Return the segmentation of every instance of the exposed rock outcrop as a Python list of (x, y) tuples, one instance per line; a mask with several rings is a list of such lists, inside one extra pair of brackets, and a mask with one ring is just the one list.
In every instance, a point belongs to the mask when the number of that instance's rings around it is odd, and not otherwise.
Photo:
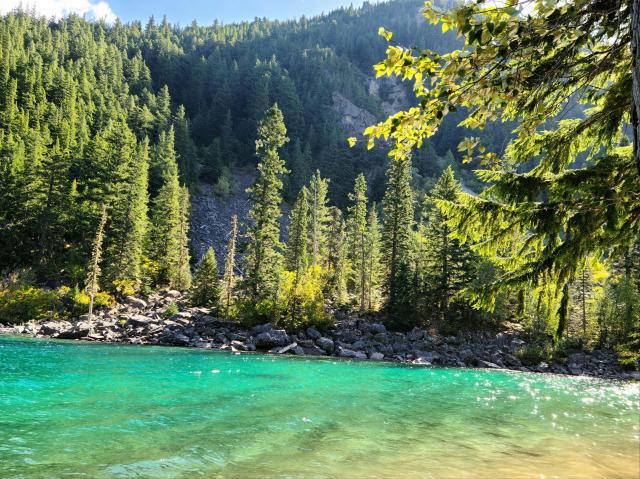
[(332, 96), (334, 110), (341, 116), (341, 124), (347, 133), (354, 136), (361, 135), (364, 129), (376, 122), (376, 117), (370, 112), (357, 106), (351, 101), (339, 92), (334, 92)]

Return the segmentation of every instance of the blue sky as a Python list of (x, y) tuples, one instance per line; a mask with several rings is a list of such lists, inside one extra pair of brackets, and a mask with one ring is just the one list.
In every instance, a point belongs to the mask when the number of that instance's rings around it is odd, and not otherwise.
[[(112, 9), (119, 17), (126, 21), (134, 19), (146, 19), (152, 14), (159, 18), (166, 14), (169, 20), (184, 25), (189, 24), (194, 18), (201, 24), (207, 25), (217, 19), (227, 23), (244, 20), (251, 20), (255, 17), (263, 17), (283, 19), (296, 18), (303, 15), (311, 16), (325, 11), (329, 11), (337, 7), (352, 4), (350, 0), (185, 0), (181, 1), (171, 0), (109, 0)], [(353, 4), (362, 4), (362, 1), (355, 0)]]
[(173, 23), (179, 23), (184, 26), (190, 24), (194, 18), (202, 25), (209, 25), (216, 19), (226, 23), (248, 20), (258, 17), (265, 17), (273, 19), (288, 19), (297, 18), (303, 15), (311, 16), (332, 10), (340, 6), (352, 5), (359, 6), (364, 0), (194, 0), (0, 0), (0, 15), (19, 6), (34, 8), (39, 13), (48, 17), (60, 17), (72, 12), (92, 18), (104, 18), (111, 22), (117, 17), (123, 21), (140, 20), (144, 22), (153, 14), (159, 20), (165, 15)]

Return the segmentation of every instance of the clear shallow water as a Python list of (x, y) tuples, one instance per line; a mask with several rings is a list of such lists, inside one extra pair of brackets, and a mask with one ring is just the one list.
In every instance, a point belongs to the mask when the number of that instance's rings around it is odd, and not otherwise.
[(640, 386), (587, 379), (480, 370), (411, 368), (394, 365), (220, 353), (181, 349), (86, 344), (0, 337), (0, 478), (238, 478), (342, 478), (550, 478), (635, 478), (640, 476)]

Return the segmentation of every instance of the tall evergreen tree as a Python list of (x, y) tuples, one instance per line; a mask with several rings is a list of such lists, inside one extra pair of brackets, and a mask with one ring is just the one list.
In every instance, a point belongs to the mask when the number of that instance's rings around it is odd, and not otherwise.
[(186, 116), (185, 108), (182, 104), (178, 109), (174, 120), (175, 140), (175, 150), (177, 155), (180, 178), (182, 183), (188, 185), (193, 185), (196, 181), (198, 165), (197, 164), (196, 147), (192, 139), (190, 123)]
[(174, 283), (175, 287), (181, 290), (186, 290), (190, 288), (192, 280), (190, 265), (189, 240), (189, 228), (190, 206), (189, 189), (185, 186), (180, 188), (179, 205), (179, 225), (177, 231), (178, 238), (177, 239), (178, 249), (176, 270), (176, 274)]
[(366, 294), (367, 260), (366, 256), (367, 242), (367, 198), (366, 194), (367, 188), (365, 176), (361, 174), (356, 178), (354, 191), (349, 197), (353, 204), (349, 207), (348, 214), (347, 224), (350, 248), (349, 258), (351, 262), (353, 273), (354, 292), (358, 300), (359, 307), (361, 312), (365, 310), (366, 304)]
[(105, 226), (107, 221), (107, 211), (106, 206), (102, 204), (101, 209), (100, 220), (94, 241), (91, 260), (88, 271), (88, 274), (86, 284), (88, 293), (90, 298), (88, 314), (91, 319), (93, 312), (94, 300), (99, 288), (99, 280), (101, 272), (100, 264), (101, 260)]
[(149, 183), (151, 195), (156, 195), (161, 187), (164, 183), (166, 174), (170, 174), (175, 167), (177, 171), (177, 157), (175, 149), (175, 134), (173, 126), (167, 131), (161, 131), (158, 138), (158, 143), (153, 149), (153, 153), (150, 161), (149, 176)]
[(413, 214), (413, 194), (411, 188), (411, 158), (391, 158), (387, 172), (387, 186), (383, 202), (384, 220), (383, 239), (385, 262), (385, 287), (387, 298), (386, 309), (389, 320), (399, 326), (407, 326), (411, 318), (407, 317), (410, 308), (408, 304), (410, 298), (406, 293), (406, 289), (412, 280), (411, 268), (412, 230), (414, 222)]
[(280, 241), (280, 224), (282, 193), (282, 176), (287, 172), (284, 162), (277, 152), (288, 140), (283, 116), (278, 106), (274, 105), (265, 114), (258, 126), (258, 138), (256, 142), (256, 152), (261, 161), (258, 166), (258, 176), (254, 184), (249, 190), (252, 205), (249, 215), (250, 223), (246, 232), (247, 245), (245, 286), (254, 305), (264, 299), (275, 298), (277, 292), (282, 264), (282, 245)]
[(424, 232), (426, 244), (424, 261), (426, 270), (427, 293), (431, 298), (431, 308), (438, 316), (442, 320), (453, 314), (460, 316), (460, 302), (454, 309), (451, 304), (455, 295), (472, 282), (474, 275), (474, 256), (467, 245), (460, 244), (459, 240), (450, 237), (452, 232), (447, 222), (451, 219), (437, 207), (436, 202), (442, 200), (452, 202), (456, 200), (461, 192), (461, 185), (456, 181), (453, 169), (449, 166), (443, 173), (431, 192), (429, 199), (432, 209), (428, 212)]
[(126, 174), (126, 180), (120, 187), (122, 192), (113, 204), (109, 232), (112, 237), (106, 252), (107, 266), (105, 270), (105, 275), (111, 283), (116, 280), (125, 281), (132, 281), (137, 287), (141, 278), (141, 264), (147, 230), (148, 190), (148, 142), (146, 138), (138, 146), (134, 156), (129, 159)]
[(307, 243), (309, 220), (309, 207), (308, 196), (306, 187), (302, 187), (291, 211), (289, 221), (288, 241), (285, 260), (287, 270), (294, 272), (296, 278), (295, 283), (297, 284), (300, 274), (304, 272), (308, 264)]
[(347, 293), (346, 289), (347, 273), (347, 236), (345, 223), (341, 211), (336, 207), (331, 207), (330, 212), (331, 221), (328, 230), (327, 255), (328, 279), (327, 284), (328, 294), (335, 304), (340, 305), (345, 305)]
[(366, 298), (367, 308), (372, 312), (376, 307), (380, 298), (380, 288), (383, 275), (382, 264), (382, 240), (379, 222), (375, 204), (369, 210), (367, 222), (366, 253), (365, 252), (366, 262)]
[(150, 257), (158, 263), (158, 283), (185, 290), (190, 282), (188, 271), (189, 260), (187, 239), (188, 227), (188, 192), (182, 189), (179, 184), (177, 164), (173, 155), (174, 161), (168, 163), (163, 175), (163, 183), (156, 197), (153, 201), (151, 234), (149, 238)]
[(309, 192), (310, 216), (309, 241), (308, 252), (309, 250), (311, 265), (324, 265), (326, 261), (327, 251), (327, 233), (331, 217), (328, 205), (328, 192), (329, 180), (321, 177), (319, 170), (316, 170), (311, 179), (308, 190)]

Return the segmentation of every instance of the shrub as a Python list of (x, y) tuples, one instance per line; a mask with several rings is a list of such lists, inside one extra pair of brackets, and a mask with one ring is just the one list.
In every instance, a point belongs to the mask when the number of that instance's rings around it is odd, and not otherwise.
[(603, 345), (613, 347), (624, 343), (632, 332), (640, 327), (640, 294), (631, 279), (625, 276), (620, 276), (609, 281), (605, 288), (604, 294), (598, 305), (598, 316), (599, 342)]
[(321, 267), (310, 267), (303, 272), (296, 283), (296, 276), (294, 272), (285, 272), (277, 309), (282, 312), (275, 323), (285, 329), (292, 330), (306, 328), (310, 326), (322, 329), (328, 328), (332, 323), (332, 317), (326, 313), (324, 306), (325, 300), (323, 292), (321, 278), (322, 272)]
[(112, 284), (116, 292), (121, 298), (135, 294), (137, 290), (137, 284), (135, 280), (114, 280)]
[(551, 355), (551, 353), (548, 346), (544, 346), (540, 344), (529, 344), (518, 350), (514, 355), (526, 366), (534, 366), (539, 364), (540, 362), (548, 360)]
[[(63, 303), (65, 316), (78, 316), (87, 313), (90, 301), (90, 296), (76, 286), (73, 290), (63, 285), (58, 291), (58, 295)], [(94, 300), (94, 308), (111, 307), (115, 304), (115, 298), (108, 293), (103, 291), (96, 293)]]
[(616, 347), (615, 349), (619, 356), (619, 362), (623, 365), (632, 367), (640, 371), (640, 327), (639, 329), (630, 334), (628, 341)]
[(0, 323), (11, 324), (17, 324), (34, 320), (40, 320), (48, 318), (52, 319), (56, 319), (59, 315), (61, 304), (59, 296), (53, 291), (29, 286), (20, 286), (13, 288), (8, 288), (0, 290)]
[(179, 312), (179, 308), (175, 302), (170, 302), (162, 315), (166, 318), (169, 318), (175, 315)]

